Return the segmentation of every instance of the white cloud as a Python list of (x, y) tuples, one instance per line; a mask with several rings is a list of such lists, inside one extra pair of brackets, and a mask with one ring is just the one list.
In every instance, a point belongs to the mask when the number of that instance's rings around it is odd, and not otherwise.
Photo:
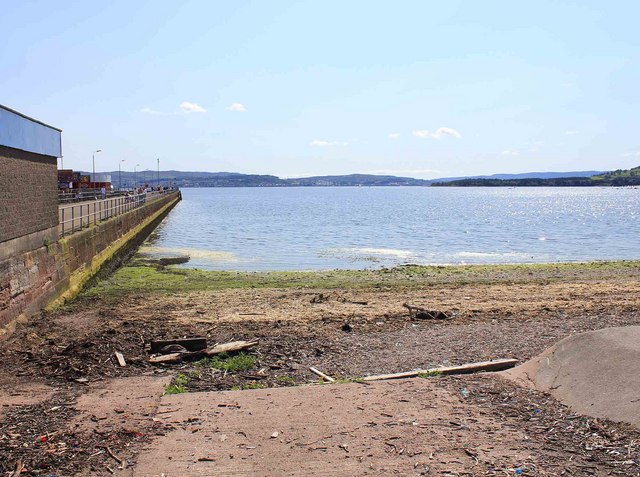
[(636, 151), (638, 152), (631, 152), (623, 154), (624, 157), (640, 157), (640, 151)]
[(347, 142), (341, 141), (333, 141), (317, 140), (318, 139), (311, 141), (310, 145), (313, 146), (320, 147), (341, 146), (347, 146), (348, 144)]
[(565, 133), (565, 135), (574, 135), (578, 134), (578, 131), (574, 130), (566, 130)]
[(203, 107), (195, 103), (185, 101), (180, 104), (180, 108), (186, 113), (194, 113), (192, 112), (200, 113), (204, 113), (207, 111)]
[(446, 127), (440, 127), (434, 132), (427, 130), (418, 130), (413, 132), (413, 135), (420, 138), (429, 138), (439, 139), (445, 136), (450, 136), (458, 138), (463, 138), (460, 132), (452, 128)]
[(240, 103), (234, 103), (232, 104), (226, 108), (226, 110), (234, 112), (246, 112), (246, 109), (244, 105)]
[(501, 153), (501, 155), (506, 156), (519, 156), (519, 152), (518, 151), (510, 150), (503, 150)]
[(396, 139), (400, 137), (400, 134), (398, 133), (390, 133), (389, 135), (388, 133), (388, 138), (391, 139)]
[(148, 107), (147, 107), (140, 109), (141, 114), (142, 113), (156, 115), (160, 115), (165, 114), (161, 112)]

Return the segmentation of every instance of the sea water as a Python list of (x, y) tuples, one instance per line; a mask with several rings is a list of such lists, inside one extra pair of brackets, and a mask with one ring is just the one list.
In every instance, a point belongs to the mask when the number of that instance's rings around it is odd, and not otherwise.
[(412, 264), (486, 264), (558, 262), (627, 259), (640, 259), (640, 188), (456, 188), (401, 187), (289, 187), (281, 188), (182, 188), (183, 199), (170, 213), (142, 247), (141, 252), (155, 257), (190, 256), (190, 262), (180, 266), (216, 270), (262, 271), (267, 270), (311, 270), (341, 268), (356, 269)]

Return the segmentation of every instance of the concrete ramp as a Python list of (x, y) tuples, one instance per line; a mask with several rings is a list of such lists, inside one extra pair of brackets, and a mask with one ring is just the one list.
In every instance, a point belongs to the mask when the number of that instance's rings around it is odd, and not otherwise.
[(504, 377), (515, 381), (520, 385), (533, 387), (549, 393), (579, 413), (629, 423), (640, 428), (640, 326), (605, 329), (573, 335), (560, 341), (537, 357), (513, 369), (500, 373)]

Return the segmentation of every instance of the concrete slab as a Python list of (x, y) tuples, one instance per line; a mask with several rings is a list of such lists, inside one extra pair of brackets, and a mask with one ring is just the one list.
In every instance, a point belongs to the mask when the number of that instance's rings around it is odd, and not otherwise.
[(485, 465), (499, 466), (527, 456), (526, 437), (523, 433), (470, 406), (459, 396), (442, 388), (434, 380), (415, 379), (391, 382), (360, 383), (239, 391), (192, 393), (162, 397), (157, 417), (175, 429), (156, 439), (140, 453), (131, 475), (138, 477), (235, 476), (292, 476), (421, 475), (438, 470), (453, 474), (475, 468), (479, 471), (486, 469)]

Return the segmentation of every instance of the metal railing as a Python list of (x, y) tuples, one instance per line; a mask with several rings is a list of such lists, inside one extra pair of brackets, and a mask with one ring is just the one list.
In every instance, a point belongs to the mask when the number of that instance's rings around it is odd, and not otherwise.
[(59, 235), (60, 237), (74, 233), (108, 219), (122, 214), (139, 207), (146, 203), (154, 201), (166, 195), (177, 191), (177, 189), (173, 188), (159, 191), (113, 197), (105, 199), (59, 206)]
[[(92, 200), (102, 200), (102, 193), (101, 189), (82, 189), (71, 192), (66, 192), (58, 191), (58, 200), (59, 204), (74, 203)], [(123, 191), (119, 190), (113, 191), (106, 191), (106, 198), (125, 196), (130, 191)]]

